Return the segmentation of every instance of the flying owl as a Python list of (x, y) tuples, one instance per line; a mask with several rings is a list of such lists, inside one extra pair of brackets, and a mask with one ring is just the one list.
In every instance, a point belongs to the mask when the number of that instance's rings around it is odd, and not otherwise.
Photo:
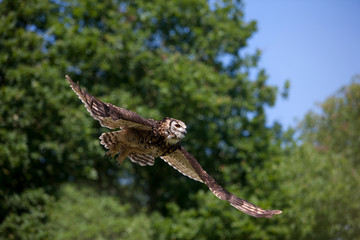
[(121, 164), (127, 156), (133, 162), (142, 166), (149, 165), (153, 165), (156, 157), (159, 157), (181, 173), (186, 176), (202, 183), (206, 184), (216, 197), (222, 200), (228, 201), (232, 206), (246, 214), (256, 217), (263, 217), (270, 218), (274, 215), (281, 214), (282, 210), (265, 210), (237, 197), (221, 187), (201, 166), (195, 158), (182, 147), (181, 142), (186, 134), (186, 125), (182, 121), (172, 118), (167, 117), (160, 121), (150, 119), (146, 119), (134, 112), (116, 106), (109, 103), (105, 103), (101, 101), (89, 94), (77, 84), (72, 81), (70, 77), (65, 75), (72, 89), (79, 97), (92, 117), (100, 122), (101, 126), (111, 129), (119, 129), (121, 130), (104, 133), (99, 137), (101, 143), (108, 150), (107, 154), (113, 157), (117, 155), (117, 159)]

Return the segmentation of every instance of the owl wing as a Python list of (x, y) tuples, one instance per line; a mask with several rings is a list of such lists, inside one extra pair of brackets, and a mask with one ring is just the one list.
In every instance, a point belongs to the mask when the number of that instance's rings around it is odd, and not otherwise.
[(274, 215), (280, 214), (283, 212), (280, 210), (265, 210), (250, 203), (245, 200), (238, 197), (224, 189), (205, 171), (193, 156), (189, 153), (182, 147), (179, 149), (167, 156), (160, 157), (163, 159), (176, 169), (185, 175), (198, 181), (203, 182), (208, 186), (215, 196), (222, 200), (228, 201), (232, 206), (246, 214), (256, 217), (263, 217), (270, 218)]
[(70, 77), (67, 74), (66, 77), (73, 91), (77, 94), (80, 99), (84, 104), (87, 110), (93, 118), (99, 121), (102, 126), (112, 129), (123, 128), (134, 128), (142, 130), (151, 130), (155, 126), (156, 122), (155, 120), (149, 119), (144, 118), (136, 113), (116, 106), (109, 103), (105, 103), (101, 101), (89, 94), (77, 84), (72, 81)]

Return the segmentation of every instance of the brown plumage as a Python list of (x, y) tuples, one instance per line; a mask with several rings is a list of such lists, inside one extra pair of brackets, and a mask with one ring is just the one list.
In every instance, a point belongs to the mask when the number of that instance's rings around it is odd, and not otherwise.
[(214, 194), (220, 199), (227, 201), (235, 208), (251, 216), (271, 218), (272, 215), (281, 214), (282, 210), (264, 210), (230, 193), (217, 184), (213, 178), (203, 169), (194, 157), (181, 146), (181, 140), (185, 137), (186, 131), (186, 126), (182, 121), (171, 118), (165, 118), (161, 121), (157, 121), (152, 119), (146, 119), (134, 112), (113, 105), (109, 103), (105, 103), (97, 99), (89, 94), (77, 84), (72, 81), (68, 75), (66, 77), (71, 87), (84, 104), (91, 116), (95, 119), (99, 121), (102, 126), (111, 129), (121, 129), (117, 131), (103, 133), (100, 137), (100, 143), (110, 150), (106, 153), (114, 158), (117, 154), (117, 159), (121, 164), (127, 156), (133, 162), (140, 164), (142, 166), (149, 165), (153, 165), (156, 157), (159, 157), (170, 165), (184, 175), (197, 181), (205, 183)]

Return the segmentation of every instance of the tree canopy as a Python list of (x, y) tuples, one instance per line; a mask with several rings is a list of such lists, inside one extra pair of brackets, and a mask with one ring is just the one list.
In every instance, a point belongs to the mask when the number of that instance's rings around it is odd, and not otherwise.
[[(324, 103), (324, 113), (320, 115), (312, 114), (306, 117), (302, 128), (303, 138), (301, 144), (293, 139), (292, 130), (284, 132), (279, 124), (266, 125), (265, 108), (275, 104), (277, 88), (268, 84), (266, 71), (257, 66), (261, 51), (245, 54), (247, 42), (257, 29), (256, 21), (244, 21), (244, 7), (242, 1), (172, 1), (62, 0), (46, 1), (2, 0), (0, 4), (0, 211), (0, 239), (47, 239), (56, 237), (60, 239), (267, 239), (350, 239), (359, 233), (358, 195), (352, 193), (359, 185), (356, 131), (358, 127), (359, 84), (355, 81), (344, 93)], [(238, 195), (265, 208), (282, 209), (285, 213), (272, 219), (256, 219), (245, 215), (215, 197), (202, 185), (183, 176), (158, 158), (154, 167), (141, 167), (126, 161), (120, 167), (114, 160), (103, 157), (106, 151), (100, 146), (98, 137), (106, 130), (93, 120), (67, 84), (64, 75), (69, 75), (92, 94), (103, 100), (136, 112), (147, 118), (161, 119), (168, 116), (183, 120), (188, 125), (188, 133), (183, 145), (219, 183)]]

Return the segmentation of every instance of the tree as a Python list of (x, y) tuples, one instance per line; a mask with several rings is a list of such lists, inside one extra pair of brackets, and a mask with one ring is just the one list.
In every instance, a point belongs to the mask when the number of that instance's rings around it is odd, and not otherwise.
[(311, 144), (313, 151), (319, 155), (314, 167), (318, 181), (313, 181), (321, 190), (321, 194), (312, 194), (317, 198), (321, 197), (318, 202), (318, 211), (313, 213), (314, 221), (314, 229), (319, 229), (313, 232), (314, 236), (313, 239), (325, 238), (342, 239), (357, 239), (360, 233), (360, 204), (357, 202), (360, 197), (359, 191), (353, 191), (360, 188), (359, 142), (358, 133), (360, 129), (360, 80), (359, 76), (355, 76), (351, 84), (342, 88), (334, 95), (321, 104), (321, 114), (309, 113), (305, 118), (303, 122), (303, 137), (308, 144)]
[(360, 140), (357, 133), (360, 131), (360, 104), (360, 88), (359, 86), (360, 76), (355, 76), (352, 83), (348, 86), (344, 87), (338, 91), (338, 93), (326, 100), (321, 106), (322, 114), (320, 115), (312, 113), (308, 114), (303, 124), (303, 128), (307, 138), (312, 141), (315, 146), (321, 151), (325, 152), (332, 151), (340, 154), (351, 161), (355, 166), (359, 165), (359, 161), (360, 151), (358, 147), (360, 144)]
[[(266, 72), (256, 67), (260, 52), (244, 57), (241, 51), (257, 27), (254, 21), (248, 23), (243, 20), (243, 7), (241, 1), (171, 1), (159, 0), (155, 2), (137, 1), (117, 1), (79, 0), (75, 1), (3, 0), (0, 4), (1, 21), (0, 64), (0, 153), (1, 183), (1, 234), (7, 237), (22, 237), (15, 226), (25, 226), (24, 215), (29, 214), (32, 220), (46, 222), (48, 218), (45, 211), (43, 217), (32, 214), (38, 205), (36, 199), (48, 198), (38, 204), (45, 208), (57, 201), (59, 185), (67, 182), (86, 183), (94, 187), (97, 191), (116, 196), (140, 208), (146, 206), (149, 212), (159, 212), (163, 217), (172, 213), (165, 204), (170, 202), (182, 209), (190, 209), (202, 204), (191, 200), (202, 186), (183, 177), (164, 163), (158, 160), (155, 167), (140, 167), (127, 162), (119, 168), (115, 162), (104, 159), (104, 151), (97, 139), (103, 130), (88, 114), (67, 85), (63, 75), (68, 74), (94, 95), (104, 100), (137, 112), (146, 117), (160, 119), (168, 115), (180, 119), (188, 125), (189, 133), (184, 143), (185, 147), (198, 158), (205, 169), (225, 186), (236, 184), (248, 185), (247, 174), (256, 167), (261, 167), (278, 150), (271, 142), (275, 129), (265, 126), (264, 106), (273, 106), (277, 89), (266, 84)], [(15, 198), (27, 198), (35, 205), (8, 205)], [(250, 77), (249, 70), (258, 71), (255, 78)], [(228, 60), (226, 65), (222, 60), (225, 56)], [(33, 190), (37, 194), (26, 194)], [(15, 221), (14, 214), (19, 220)]]
[(61, 196), (54, 207), (48, 208), (50, 219), (49, 223), (47, 227), (56, 233), (54, 237), (56, 239), (146, 239), (150, 239), (152, 232), (150, 219), (146, 216), (144, 212), (138, 211), (135, 215), (130, 204), (120, 204), (117, 198), (99, 194), (94, 191), (94, 189), (85, 185), (76, 187), (71, 184), (66, 184), (60, 189)]
[[(360, 180), (358, 158), (358, 139), (357, 134), (360, 126), (359, 117), (360, 87), (358, 76), (350, 85), (345, 87), (322, 103), (320, 113), (311, 112), (306, 115), (299, 128), (300, 137), (297, 142), (290, 142), (284, 146), (284, 155), (279, 158), (274, 158), (265, 164), (269, 171), (259, 170), (251, 176), (255, 179), (250, 181), (253, 187), (272, 194), (267, 198), (272, 198), (281, 203), (283, 212), (278, 224), (273, 230), (277, 231), (283, 239), (358, 239), (360, 232), (360, 212), (359, 195)], [(276, 193), (270, 190), (275, 185), (282, 189)]]

